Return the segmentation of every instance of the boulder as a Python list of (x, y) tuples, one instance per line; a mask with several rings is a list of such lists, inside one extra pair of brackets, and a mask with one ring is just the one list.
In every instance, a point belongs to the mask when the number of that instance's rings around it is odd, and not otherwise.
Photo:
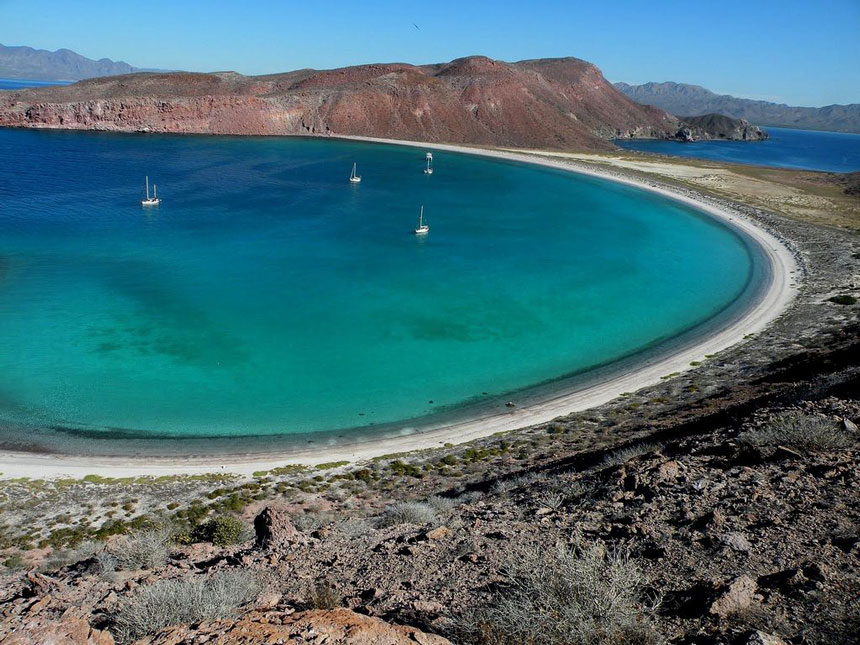
[(323, 643), (333, 645), (451, 645), (447, 639), (404, 625), (394, 625), (377, 618), (356, 613), (348, 609), (316, 610), (295, 613), (289, 615), (272, 612), (265, 613), (253, 612), (236, 621), (222, 620), (201, 623), (193, 628), (186, 626), (169, 627), (157, 634), (137, 641), (135, 645), (174, 645), (187, 642), (205, 642), (209, 645), (233, 645), (237, 643)]
[(267, 507), (254, 518), (254, 528), (256, 536), (255, 546), (262, 549), (276, 549), (306, 542), (306, 538), (291, 523), (289, 514), (284, 511)]
[(0, 641), (5, 645), (114, 645), (114, 639), (109, 632), (92, 628), (85, 619), (80, 617), (68, 616), (58, 620), (43, 620), (39, 617), (25, 621), (23, 625), (16, 625), (16, 629), (10, 633), (6, 633), (6, 625), (0, 626)]
[(756, 588), (756, 582), (746, 575), (741, 575), (733, 580), (719, 595), (712, 603), (709, 612), (714, 615), (721, 617), (725, 617), (743, 610), (749, 607), (753, 601)]

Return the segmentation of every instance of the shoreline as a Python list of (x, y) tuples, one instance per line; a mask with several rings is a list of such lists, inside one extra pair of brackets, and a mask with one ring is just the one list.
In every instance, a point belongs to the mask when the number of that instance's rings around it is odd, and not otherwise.
[(639, 188), (688, 205), (730, 227), (755, 243), (767, 262), (769, 284), (750, 307), (724, 325), (682, 345), (590, 385), (560, 392), (532, 405), (452, 423), (422, 431), (352, 443), (283, 451), (270, 455), (243, 455), (238, 453), (197, 457), (103, 457), (10, 452), (0, 453), (0, 478), (23, 477), (39, 478), (80, 477), (90, 474), (115, 477), (224, 473), (243, 475), (291, 464), (313, 465), (339, 461), (359, 462), (383, 455), (440, 447), (446, 443), (464, 443), (478, 438), (540, 424), (571, 413), (598, 406), (623, 394), (657, 383), (668, 374), (692, 370), (690, 363), (726, 349), (765, 328), (788, 308), (799, 290), (792, 277), (799, 269), (795, 254), (778, 235), (728, 207), (715, 205), (703, 194), (692, 191), (680, 191), (613, 172), (597, 170), (575, 162), (543, 158), (540, 151), (517, 152), (447, 144), (437, 144), (365, 137), (331, 136), (338, 139), (405, 146), (481, 156), (548, 167), (582, 174)]

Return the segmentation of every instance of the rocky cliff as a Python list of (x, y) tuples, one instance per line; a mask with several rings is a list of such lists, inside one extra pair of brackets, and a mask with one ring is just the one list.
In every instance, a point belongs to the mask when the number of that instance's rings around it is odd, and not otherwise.
[(144, 73), (86, 80), (69, 86), (0, 92), (0, 125), (9, 126), (124, 131), (277, 135), (357, 135), (436, 142), (560, 149), (612, 149), (611, 137), (674, 138), (684, 123), (660, 109), (636, 104), (610, 85), (594, 65), (575, 58), (531, 60), (509, 63), (476, 56), (436, 65), (378, 64), (323, 71), (307, 70), (251, 78), (234, 73)]
[(758, 126), (752, 125), (744, 119), (736, 119), (719, 114), (708, 114), (701, 116), (693, 116), (681, 117), (684, 125), (676, 134), (676, 138), (686, 141), (717, 139), (740, 141), (758, 141), (768, 139), (768, 134)]

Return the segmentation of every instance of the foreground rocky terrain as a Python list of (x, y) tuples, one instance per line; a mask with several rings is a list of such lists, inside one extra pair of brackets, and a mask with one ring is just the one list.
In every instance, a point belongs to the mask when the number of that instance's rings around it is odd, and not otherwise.
[(12, 643), (501, 643), (653, 643), (749, 645), (857, 644), (860, 631), (860, 424), (860, 238), (853, 232), (795, 220), (734, 205), (788, 241), (802, 265), (801, 292), (791, 309), (766, 330), (680, 374), (668, 374), (660, 383), (553, 422), (460, 445), (375, 459), (364, 463), (279, 468), (242, 479), (233, 476), (64, 480), (3, 480), (0, 486), (0, 530), (5, 568), (0, 579), (0, 641)]
[(68, 86), (0, 92), (0, 125), (7, 126), (120, 131), (260, 135), (354, 135), (422, 141), (557, 149), (612, 150), (609, 139), (619, 137), (676, 138), (687, 141), (704, 138), (756, 138), (757, 127), (735, 123), (716, 132), (707, 121), (690, 125), (663, 110), (635, 103), (609, 84), (593, 64), (574, 58), (532, 60), (509, 63), (476, 56), (436, 65), (376, 64), (324, 71), (306, 70), (250, 78), (234, 73), (145, 73), (90, 79)]

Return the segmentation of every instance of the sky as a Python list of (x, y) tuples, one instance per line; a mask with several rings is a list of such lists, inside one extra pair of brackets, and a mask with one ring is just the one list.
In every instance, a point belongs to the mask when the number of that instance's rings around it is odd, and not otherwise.
[(724, 0), (720, 2), (675, 1), (475, 0), (326, 1), (260, 0), (155, 0), (131, 4), (112, 1), (0, 0), (0, 43), (53, 50), (66, 47), (88, 57), (123, 60), (135, 66), (198, 71), (234, 70), (246, 74), (264, 74), (309, 67), (320, 69), (375, 62), (431, 63), (476, 54), (509, 61), (546, 57), (574, 56), (595, 63), (609, 80), (634, 84), (668, 80), (700, 85), (719, 93), (806, 106), (819, 106), (837, 103), (860, 103), (860, 0)]

